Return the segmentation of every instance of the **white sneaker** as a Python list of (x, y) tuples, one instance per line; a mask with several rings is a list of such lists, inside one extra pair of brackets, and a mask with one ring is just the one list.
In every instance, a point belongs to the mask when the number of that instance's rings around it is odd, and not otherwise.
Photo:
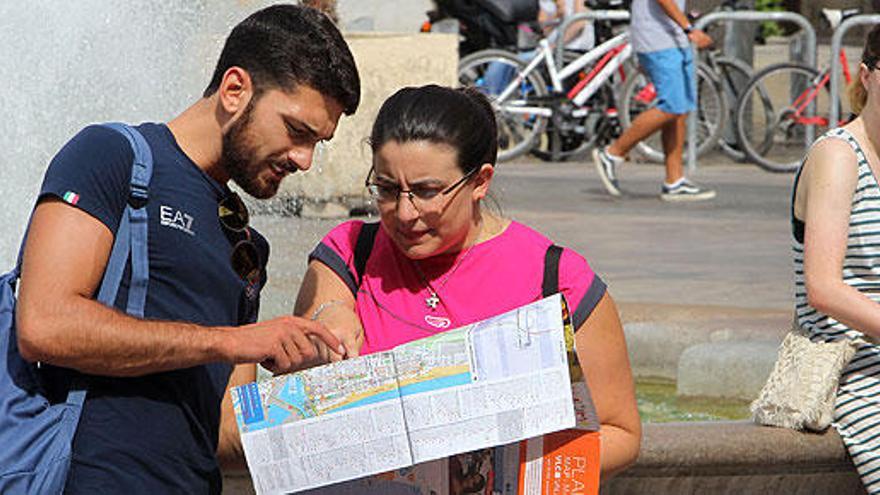
[(609, 154), (605, 148), (597, 148), (592, 151), (593, 160), (600, 178), (606, 190), (613, 196), (621, 196), (621, 193), (616, 176), (616, 167), (624, 161), (623, 158), (613, 156)]
[(672, 185), (663, 184), (661, 194), (661, 199), (667, 201), (699, 201), (715, 198), (716, 194), (715, 190), (703, 188), (691, 182), (687, 178), (682, 178), (676, 183)]

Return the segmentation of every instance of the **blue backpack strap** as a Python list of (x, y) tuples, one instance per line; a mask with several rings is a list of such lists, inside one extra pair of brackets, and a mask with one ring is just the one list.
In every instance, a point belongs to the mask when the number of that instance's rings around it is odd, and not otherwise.
[(113, 249), (97, 299), (104, 304), (110, 306), (114, 304), (127, 260), (131, 258), (131, 277), (126, 310), (127, 315), (143, 318), (149, 275), (148, 231), (148, 218), (146, 206), (149, 198), (148, 191), (153, 169), (153, 160), (150, 148), (144, 137), (135, 129), (123, 123), (108, 123), (103, 125), (120, 133), (129, 141), (134, 153), (128, 202), (115, 238)]
[(106, 306), (111, 307), (114, 305), (125, 267), (127, 261), (131, 252), (131, 225), (129, 211), (127, 206), (124, 212), (116, 233), (114, 243), (108, 263), (105, 269), (104, 279), (100, 287), (97, 300)]
[[(119, 123), (108, 123), (103, 125), (120, 133), (130, 142), (134, 155), (130, 185), (130, 195), (118, 228), (98, 296), (98, 301), (111, 308), (114, 304), (126, 265), (130, 256), (132, 269), (126, 313), (132, 316), (143, 318), (149, 275), (148, 240), (148, 218), (146, 206), (148, 198), (148, 190), (153, 168), (152, 154), (148, 144), (140, 132), (125, 124)], [(77, 379), (67, 396), (66, 403), (80, 411), (86, 396), (86, 387)], [(74, 424), (78, 422), (78, 415)]]

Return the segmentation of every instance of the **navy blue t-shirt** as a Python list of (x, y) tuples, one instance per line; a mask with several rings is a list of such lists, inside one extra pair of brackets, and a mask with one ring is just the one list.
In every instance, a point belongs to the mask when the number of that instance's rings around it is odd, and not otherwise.
[[(219, 363), (131, 378), (85, 376), (89, 390), (73, 445), (73, 458), (66, 493), (220, 493), (221, 477), (215, 454), (218, 441), (220, 405), (232, 368), (228, 364)], [(163, 124), (142, 124), (138, 128), (150, 145), (155, 165), (149, 189), (148, 220), (150, 275), (145, 310), (146, 319), (189, 322), (209, 326), (231, 326), (255, 321), (260, 287), (249, 287), (234, 271), (229, 260), (235, 239), (225, 234), (218, 217), (218, 203), (230, 190), (207, 175), (181, 151), (169, 129)], [(116, 131), (100, 126), (90, 126), (78, 133), (53, 159), (43, 181), (40, 197), (55, 196), (95, 217), (115, 233), (128, 198), (133, 152), (128, 141)], [(63, 401), (73, 371), (44, 366), (48, 390), (58, 399)], [(115, 307), (124, 311), (128, 292), (130, 266), (124, 274)], [(265, 267), (269, 246), (263, 237), (251, 230)], [(87, 238), (70, 242), (90, 242)]]

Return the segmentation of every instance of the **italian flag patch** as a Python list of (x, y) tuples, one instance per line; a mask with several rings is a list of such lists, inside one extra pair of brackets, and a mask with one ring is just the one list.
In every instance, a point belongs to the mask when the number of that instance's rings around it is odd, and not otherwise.
[(80, 196), (76, 193), (72, 191), (67, 191), (63, 196), (63, 200), (68, 203), (72, 205), (76, 205), (78, 202), (80, 198)]

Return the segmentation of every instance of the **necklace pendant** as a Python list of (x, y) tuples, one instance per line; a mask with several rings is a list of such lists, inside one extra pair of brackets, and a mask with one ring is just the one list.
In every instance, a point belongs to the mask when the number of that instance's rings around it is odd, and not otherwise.
[(431, 309), (435, 309), (438, 305), (440, 302), (440, 300), (436, 293), (432, 292), (430, 296), (425, 299), (425, 302), (427, 306)]

